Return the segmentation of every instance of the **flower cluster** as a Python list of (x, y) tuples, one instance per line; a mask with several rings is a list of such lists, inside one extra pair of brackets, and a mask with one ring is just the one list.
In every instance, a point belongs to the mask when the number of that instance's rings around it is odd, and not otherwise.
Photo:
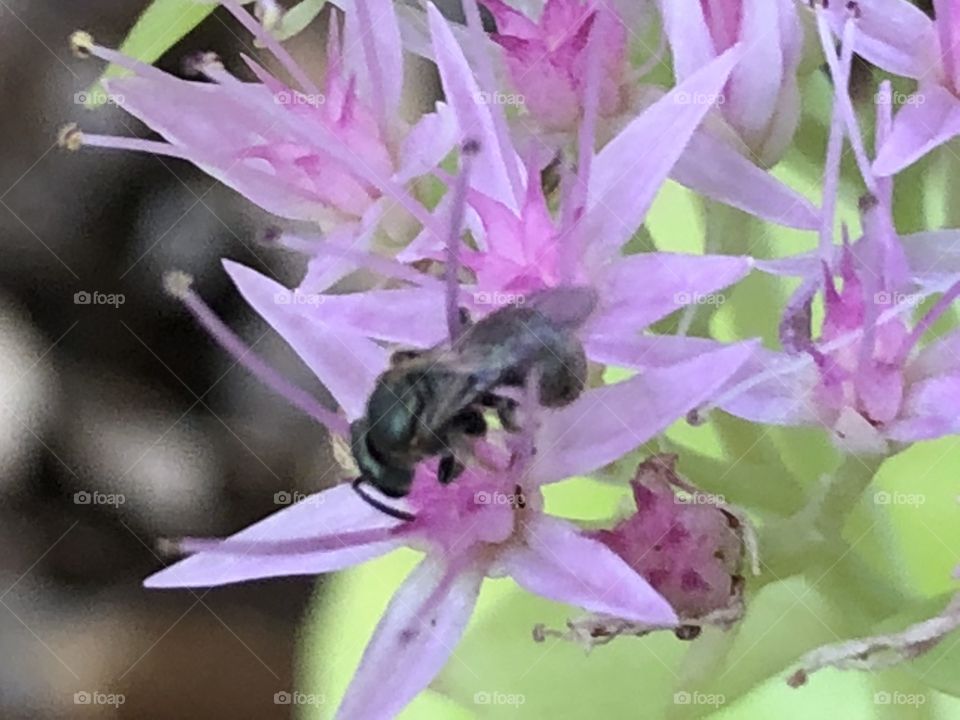
[[(226, 539), (181, 539), (173, 546), (187, 557), (146, 579), (152, 588), (208, 587), (262, 578), (323, 573), (356, 565), (406, 545), (425, 554), (383, 616), (338, 711), (342, 718), (391, 718), (434, 680), (465, 631), (485, 577), (509, 576), (526, 591), (594, 613), (589, 627), (668, 629), (692, 639), (704, 623), (728, 627), (750, 611), (741, 564), (754, 551), (751, 519), (760, 520), (758, 585), (779, 577), (779, 548), (793, 541), (776, 530), (802, 522), (823, 533), (797, 538), (791, 557), (844, 543), (821, 515), (845, 518), (873, 474), (851, 492), (829, 492), (778, 516), (773, 501), (737, 508), (686, 483), (676, 472), (677, 457), (662, 454), (638, 465), (636, 451), (671, 443), (664, 431), (685, 418), (695, 425), (731, 415), (756, 424), (756, 445), (771, 426), (814, 426), (849, 459), (873, 466), (918, 441), (960, 433), (960, 334), (954, 330), (931, 342), (928, 334), (960, 294), (960, 265), (952, 248), (960, 232), (900, 234), (895, 225), (893, 174), (960, 134), (958, 0), (936, 0), (933, 20), (905, 0), (813, 4), (781, 0), (706, 0), (639, 2), (465, 0), (465, 24), (450, 21), (432, 3), (399, 9), (391, 0), (337, 0), (329, 16), (326, 70), (317, 84), (272, 34), (268, 2), (253, 16), (234, 0), (221, 2), (276, 61), (286, 80), (246, 56), (249, 78), (235, 77), (211, 54), (189, 63), (198, 79), (180, 79), (75, 33), (74, 51), (124, 67), (129, 75), (107, 81), (110, 96), (162, 138), (157, 140), (89, 134), (72, 125), (61, 135), (65, 146), (141, 151), (189, 161), (287, 223), (267, 239), (303, 259), (304, 273), (296, 288), (229, 260), (223, 266), (241, 296), (285, 339), (333, 396), (332, 411), (269, 367), (212, 312), (181, 273), (168, 276), (167, 287), (239, 363), (326, 428), (343, 457), (343, 483), (283, 509)], [(456, 351), (475, 323), (519, 307), (559, 328), (589, 364), (584, 392), (557, 407), (537, 401), (536, 386), (549, 361), (487, 388), (517, 413), (490, 427), (469, 407), (475, 430), (459, 443), (414, 457), (408, 493), (395, 503), (358, 485), (370, 478), (356, 429), (386, 418), (371, 416), (387, 371), (405, 358)], [(617, 463), (627, 463), (636, 505), (598, 529), (545, 511), (546, 486), (577, 476), (604, 475)], [(800, 88), (820, 81), (831, 107), (819, 208), (776, 169), (800, 148), (794, 140), (803, 115)], [(744, 284), (773, 277), (800, 283), (781, 313), (777, 339), (716, 332)], [(682, 244), (650, 231), (650, 207), (672, 179), (696, 195), (707, 209), (705, 253), (664, 251)], [(920, 80), (916, 92), (895, 114), (890, 81), (881, 83), (866, 111), (850, 96), (853, 54), (890, 73)], [(400, 101), (416, 80), (403, 74), (409, 52), (435, 62), (445, 99), (413, 121), (401, 118)], [(815, 241), (776, 258), (723, 231), (745, 232), (763, 222)], [(837, 228), (838, 209), (851, 186), (860, 197), (859, 239)], [(470, 384), (501, 359), (487, 345), (488, 355), (470, 365)], [(877, 117), (871, 153), (859, 125), (867, 110)], [(854, 154), (858, 177), (845, 177), (840, 165), (846, 141)], [(443, 454), (456, 459), (456, 477), (445, 483)], [(495, 340), (504, 347), (529, 328), (513, 328)], [(600, 380), (610, 367), (628, 370), (619, 383)], [(711, 226), (715, 217), (737, 217), (734, 227)], [(833, 487), (846, 487), (842, 462)]]

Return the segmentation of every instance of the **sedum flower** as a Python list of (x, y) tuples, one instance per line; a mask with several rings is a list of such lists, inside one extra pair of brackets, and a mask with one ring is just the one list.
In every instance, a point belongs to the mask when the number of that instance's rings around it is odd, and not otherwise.
[[(607, 117), (620, 113), (624, 108), (626, 90), (623, 86), (627, 67), (627, 29), (616, 14), (604, 4), (581, 0), (547, 0), (537, 22), (501, 0), (481, 0), (496, 21), (497, 31), (490, 37), (502, 50), (512, 85), (521, 96), (524, 108), (547, 131), (575, 131), (582, 116), (588, 65), (588, 43), (593, 27), (599, 33), (601, 80), (597, 99), (599, 115)], [(606, 22), (598, 22), (601, 15), (606, 18)]]
[(681, 81), (705, 64), (739, 42), (745, 48), (744, 59), (732, 73), (718, 106), (721, 115), (750, 155), (762, 166), (773, 166), (782, 156), (791, 142), (799, 120), (800, 102), (797, 73), (802, 54), (803, 33), (794, 0), (704, 0), (683, 3), (663, 0), (661, 7), (665, 31), (670, 43), (677, 80)]
[(368, 33), (360, 29), (356, 14), (349, 15), (345, 27), (344, 47), (365, 50), (362, 60), (356, 52), (341, 54), (336, 21), (332, 22), (326, 73), (322, 87), (315, 84), (276, 40), (234, 0), (222, 0), (225, 7), (272, 53), (295, 82), (287, 85), (248, 57), (243, 58), (258, 81), (244, 82), (227, 72), (216, 57), (208, 53), (191, 63), (191, 69), (213, 82), (186, 81), (96, 44), (84, 32), (71, 38), (76, 51), (125, 67), (133, 76), (106, 81), (108, 91), (124, 109), (164, 137), (164, 141), (74, 133), (68, 144), (138, 151), (188, 160), (271, 213), (284, 218), (313, 221), (327, 229), (358, 221), (375, 206), (377, 213), (384, 211), (384, 203), (398, 203), (416, 215), (421, 209), (404, 190), (402, 184), (433, 167), (453, 147), (454, 137), (444, 111), (424, 116), (417, 125), (409, 129), (397, 117), (402, 86), (402, 53), (396, 16), (389, 0), (359, 0), (356, 9), (377, 15), (376, 31)]
[[(960, 63), (957, 46), (960, 42), (960, 3), (956, 0), (933, 0), (934, 20), (907, 0), (856, 2), (858, 34), (854, 50), (868, 61), (889, 72), (918, 80), (917, 91), (902, 100), (902, 106), (896, 115), (891, 134), (879, 149), (873, 170), (880, 176), (892, 175), (915, 162), (932, 150), (960, 134)], [(843, 25), (846, 10), (832, 3), (825, 12), (838, 33)]]

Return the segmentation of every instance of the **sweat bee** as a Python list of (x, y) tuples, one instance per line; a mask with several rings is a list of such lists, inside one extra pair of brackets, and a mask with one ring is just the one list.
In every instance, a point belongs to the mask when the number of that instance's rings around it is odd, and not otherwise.
[[(475, 323), (467, 323), (457, 339), (423, 351), (401, 350), (392, 355), (391, 366), (379, 377), (369, 398), (365, 415), (351, 425), (352, 450), (361, 474), (353, 486), (373, 505), (388, 512), (392, 510), (360, 492), (359, 485), (366, 481), (387, 496), (399, 499), (409, 492), (417, 462), (439, 456), (438, 481), (446, 485), (464, 469), (457, 457), (469, 453), (469, 441), (487, 433), (486, 410), (495, 411), (505, 431), (517, 432), (518, 401), (498, 392), (506, 388), (522, 388), (535, 370), (539, 404), (553, 408), (569, 404), (581, 394), (587, 379), (587, 359), (576, 333), (596, 306), (596, 294), (591, 288), (576, 286), (544, 290), (525, 298), (523, 303), (503, 306)], [(394, 510), (393, 515), (410, 519)]]

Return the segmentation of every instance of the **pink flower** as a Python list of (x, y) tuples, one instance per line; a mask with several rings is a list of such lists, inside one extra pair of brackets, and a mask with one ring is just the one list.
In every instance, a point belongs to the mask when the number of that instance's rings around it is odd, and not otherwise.
[(496, 20), (497, 32), (490, 37), (501, 47), (513, 86), (521, 96), (524, 107), (544, 129), (559, 131), (575, 130), (582, 115), (587, 65), (587, 46), (591, 30), (602, 13), (607, 19), (602, 26), (600, 61), (602, 80), (599, 87), (598, 107), (601, 116), (611, 116), (623, 110), (625, 91), (622, 87), (627, 67), (627, 30), (619, 18), (603, 4), (587, 0), (547, 0), (537, 23), (501, 0), (481, 0)]
[(670, 41), (677, 80), (681, 81), (718, 55), (738, 43), (745, 47), (744, 59), (732, 73), (718, 106), (723, 117), (759, 164), (768, 167), (777, 162), (790, 144), (799, 119), (800, 99), (796, 73), (802, 56), (803, 34), (794, 0), (705, 0), (686, 2), (662, 0), (661, 7), (665, 31)]
[[(453, 147), (455, 140), (444, 113), (427, 115), (411, 130), (396, 119), (402, 85), (402, 53), (396, 16), (389, 0), (360, 0), (346, 22), (346, 47), (365, 49), (363, 61), (350, 55), (341, 58), (337, 32), (331, 34), (327, 72), (322, 87), (315, 85), (291, 57), (235, 0), (223, 0), (223, 4), (273, 53), (296, 83), (289, 87), (248, 57), (243, 58), (259, 81), (244, 82), (226, 72), (214, 55), (203, 56), (191, 65), (213, 83), (186, 81), (97, 45), (83, 32), (73, 36), (74, 49), (127, 68), (134, 76), (108, 81), (108, 90), (120, 106), (162, 135), (166, 142), (87, 134), (73, 134), (71, 144), (139, 151), (188, 160), (270, 212), (285, 218), (314, 221), (327, 228), (360, 219), (384, 196), (423, 216), (420, 209), (400, 184), (432, 168)], [(378, 21), (374, 32), (360, 31), (357, 14), (375, 12)]]
[[(906, 0), (875, 0), (855, 3), (857, 19), (856, 52), (872, 63), (892, 73), (919, 80), (919, 87), (915, 93), (897, 101), (901, 108), (895, 118), (892, 132), (878, 152), (873, 170), (880, 176), (893, 175), (960, 133), (960, 57), (957, 52), (960, 41), (960, 2), (956, 0), (933, 0), (935, 17), (932, 21), (924, 12)], [(828, 9), (817, 11), (826, 14), (836, 32), (840, 32), (847, 12), (842, 3), (832, 3)]]

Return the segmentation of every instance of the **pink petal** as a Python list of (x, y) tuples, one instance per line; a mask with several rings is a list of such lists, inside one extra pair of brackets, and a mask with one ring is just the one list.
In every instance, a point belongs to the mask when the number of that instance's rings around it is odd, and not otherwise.
[(908, 384), (912, 384), (925, 379), (935, 378), (942, 375), (951, 375), (960, 373), (960, 331), (955, 330), (932, 342), (921, 350), (914, 359), (907, 363), (905, 371)]
[(771, 374), (756, 384), (727, 399), (723, 399), (723, 395), (716, 401), (717, 407), (733, 415), (758, 423), (790, 426), (816, 424), (820, 419), (809, 397), (819, 381), (819, 374), (813, 362), (800, 363), (797, 357), (761, 348), (740, 369), (730, 382), (728, 387), (733, 387), (784, 365), (792, 367), (790, 371), (780, 374)]
[(316, 574), (346, 568), (384, 554), (402, 545), (404, 539), (390, 536), (389, 530), (402, 522), (377, 511), (361, 499), (349, 485), (337, 485), (274, 513), (226, 539), (222, 548), (199, 552), (147, 578), (143, 585), (149, 588), (208, 587), (263, 578)]
[(345, 695), (335, 718), (346, 720), (380, 720), (393, 717), (431, 682), (454, 651), (473, 611), (484, 574), (480, 565), (461, 567), (464, 559), (454, 558), (445, 563), (436, 558), (427, 557), (411, 574), (394, 596), (365, 651), (359, 667)]
[(960, 273), (960, 230), (954, 229), (924, 231), (901, 237), (901, 243), (909, 264), (912, 279), (925, 288), (937, 288), (942, 289), (952, 284)]
[(583, 536), (571, 523), (539, 514), (526, 525), (526, 543), (508, 549), (500, 559), (496, 569), (510, 575), (524, 588), (549, 599), (624, 619), (667, 626), (674, 626), (679, 621), (669, 603), (622, 559), (603, 544)]
[(404, 139), (400, 153), (399, 167), (393, 179), (400, 184), (431, 171), (454, 149), (458, 139), (456, 118), (447, 104), (437, 101), (435, 112), (424, 115), (410, 130)]
[(330, 329), (324, 322), (324, 308), (318, 295), (316, 305), (294, 303), (294, 292), (251, 269), (230, 261), (224, 261), (224, 267), (245, 299), (257, 313), (286, 340), (332, 394), (351, 421), (363, 415), (367, 398), (372, 391), (377, 377), (388, 365), (388, 352), (372, 341), (359, 334)]
[(727, 52), (701, 69), (643, 112), (601, 150), (593, 163), (589, 182), (588, 205), (579, 231), (594, 245), (608, 252), (621, 247), (632, 235), (642, 222), (659, 188), (687, 146), (693, 133), (713, 104), (704, 100), (718, 97), (731, 71), (742, 53), (736, 48)]
[(934, 85), (927, 85), (909, 98), (895, 117), (891, 134), (879, 151), (873, 166), (874, 172), (882, 176), (892, 175), (907, 167), (930, 151), (960, 134), (960, 100), (947, 89)]
[(687, 147), (670, 174), (671, 178), (689, 188), (710, 198), (743, 210), (755, 216), (777, 224), (809, 230), (819, 227), (819, 211), (804, 197), (766, 171), (757, 166), (730, 145), (705, 129), (694, 133)]
[(668, 335), (650, 335), (619, 334), (613, 335), (586, 336), (584, 344), (588, 357), (596, 362), (627, 368), (637, 369), (655, 367), (667, 367), (690, 360), (697, 356), (722, 349), (725, 345), (717, 341), (703, 338)]
[(585, 332), (595, 335), (630, 333), (645, 327), (687, 305), (708, 302), (717, 292), (747, 275), (752, 267), (752, 258), (729, 256), (706, 256), (665, 253), (645, 253), (622, 258), (603, 269), (597, 281), (597, 286), (602, 289), (601, 306)]
[[(401, 96), (403, 88), (403, 75), (404, 63), (399, 25), (393, 0), (365, 0), (369, 8), (371, 22), (369, 28), (350, 21), (359, 17), (356, 7), (356, 0), (338, 0), (337, 5), (343, 9), (347, 19), (344, 48), (355, 50), (362, 48), (363, 42), (357, 33), (369, 33), (373, 40), (386, 100), (385, 105), (388, 116), (395, 116), (400, 106)], [(356, 74), (363, 96), (369, 99), (374, 91), (374, 84), (370, 75), (374, 70), (361, 52), (355, 56), (359, 62), (348, 69)]]
[(674, 71), (678, 82), (682, 82), (715, 59), (718, 54), (700, 2), (679, 3), (667, 1), (660, 4), (664, 27), (664, 31), (668, 38), (673, 57)]
[(363, 292), (323, 296), (323, 306), (316, 309), (324, 315), (324, 324), (331, 329), (340, 329), (347, 333), (359, 332), (368, 337), (417, 348), (431, 347), (443, 341), (448, 336), (444, 313), (444, 291), (442, 287), (435, 288), (405, 288), (390, 290), (371, 290)]
[(648, 369), (627, 381), (590, 390), (569, 406), (546, 415), (537, 433), (537, 454), (530, 476), (539, 483), (552, 482), (571, 476), (587, 474), (609, 463), (642, 444), (696, 407), (707, 401), (743, 364), (757, 350), (754, 342), (743, 342), (669, 367)]
[(490, 108), (481, 101), (481, 90), (468, 63), (447, 22), (431, 2), (427, 9), (433, 45), (446, 99), (457, 119), (460, 135), (459, 140), (470, 138), (478, 140), (482, 149), (473, 164), (471, 185), (479, 190), (503, 203), (515, 211), (519, 210), (518, 198), (514, 195), (505, 162), (518, 162), (513, 148), (500, 148)]
[[(899, 418), (886, 427), (885, 435), (891, 439), (902, 442), (915, 442), (960, 433), (960, 374), (937, 376), (914, 383), (907, 389)], [(955, 360), (954, 367), (955, 372), (958, 364)]]
[[(857, 33), (854, 47), (855, 52), (874, 64), (894, 74), (918, 79), (927, 76), (937, 64), (937, 39), (933, 22), (918, 8), (905, 0), (872, 0), (858, 3), (860, 16), (857, 22)], [(830, 3), (828, 14), (834, 32), (839, 36), (849, 15), (844, 2)]]

